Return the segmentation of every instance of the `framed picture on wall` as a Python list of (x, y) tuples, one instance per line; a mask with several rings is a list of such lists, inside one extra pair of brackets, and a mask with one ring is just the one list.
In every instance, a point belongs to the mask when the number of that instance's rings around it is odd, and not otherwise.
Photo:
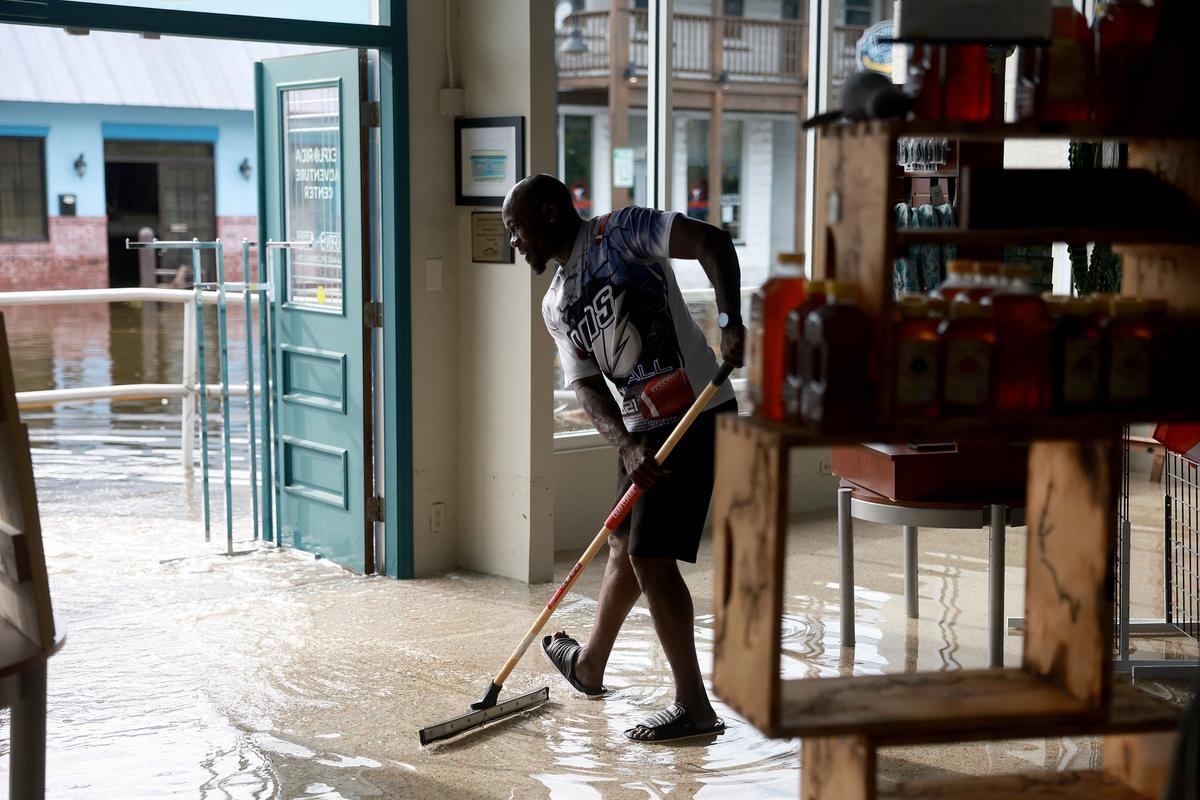
[(455, 120), (455, 192), (457, 205), (474, 206), (501, 206), (507, 191), (524, 176), (524, 117), (498, 117), (494, 118), (460, 118)]
[(504, 226), (499, 211), (471, 212), (471, 241), (472, 263), (486, 263), (509, 264), (514, 263), (514, 252), (510, 244), (510, 234)]

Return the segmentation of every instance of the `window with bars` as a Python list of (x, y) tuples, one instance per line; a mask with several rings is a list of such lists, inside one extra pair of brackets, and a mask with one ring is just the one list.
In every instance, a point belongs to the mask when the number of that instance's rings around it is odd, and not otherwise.
[(856, 26), (864, 27), (872, 25), (872, 4), (871, 0), (845, 0), (844, 11), (844, 24), (851, 26)]
[(44, 241), (48, 239), (48, 227), (45, 184), (44, 140), (39, 137), (0, 137), (0, 241)]

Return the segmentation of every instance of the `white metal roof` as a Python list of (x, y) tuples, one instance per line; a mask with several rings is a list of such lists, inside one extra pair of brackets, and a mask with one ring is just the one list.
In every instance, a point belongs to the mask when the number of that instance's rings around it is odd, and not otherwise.
[(258, 60), (321, 50), (305, 46), (195, 38), (167, 37), (146, 41), (135, 34), (94, 31), (85, 36), (67, 35), (62, 29), (42, 26), (0, 25), (0, 101), (19, 101), (216, 109), (254, 109), (253, 64)]

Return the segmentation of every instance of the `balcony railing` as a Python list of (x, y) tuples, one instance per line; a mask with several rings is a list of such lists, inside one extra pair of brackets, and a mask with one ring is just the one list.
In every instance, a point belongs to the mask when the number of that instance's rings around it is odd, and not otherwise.
[(857, 54), (857, 43), (867, 28), (859, 26), (835, 26), (833, 30), (833, 39), (830, 50), (831, 58), (831, 77), (834, 84), (839, 84), (849, 75), (859, 70)]
[[(731, 81), (769, 82), (802, 84), (806, 78), (807, 55), (807, 24), (798, 21), (739, 18), (676, 14), (674, 18), (674, 46), (673, 59), (675, 75), (683, 79), (713, 79), (719, 76), (713, 68), (714, 53), (721, 53), (723, 67)], [(565, 78), (608, 76), (611, 70), (623, 71), (630, 67), (643, 74), (648, 66), (649, 49), (647, 12), (617, 8), (611, 11), (580, 12), (568, 17), (557, 33), (559, 76)], [(587, 52), (573, 54), (560, 52), (574, 25), (578, 24)], [(612, 53), (610, 44), (614, 21), (611, 14), (618, 14), (627, 46), (624, 52)], [(719, 46), (714, 49), (714, 29), (724, 32)]]

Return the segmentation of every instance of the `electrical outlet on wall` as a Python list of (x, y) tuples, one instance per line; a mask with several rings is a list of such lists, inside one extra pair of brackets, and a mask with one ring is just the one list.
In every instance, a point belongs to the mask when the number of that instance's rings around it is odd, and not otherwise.
[(832, 474), (831, 458), (827, 456), (821, 456), (816, 461), (816, 472), (818, 475), (827, 476)]
[(443, 533), (445, 522), (445, 502), (434, 502), (430, 508), (430, 532), (434, 535), (439, 535)]

